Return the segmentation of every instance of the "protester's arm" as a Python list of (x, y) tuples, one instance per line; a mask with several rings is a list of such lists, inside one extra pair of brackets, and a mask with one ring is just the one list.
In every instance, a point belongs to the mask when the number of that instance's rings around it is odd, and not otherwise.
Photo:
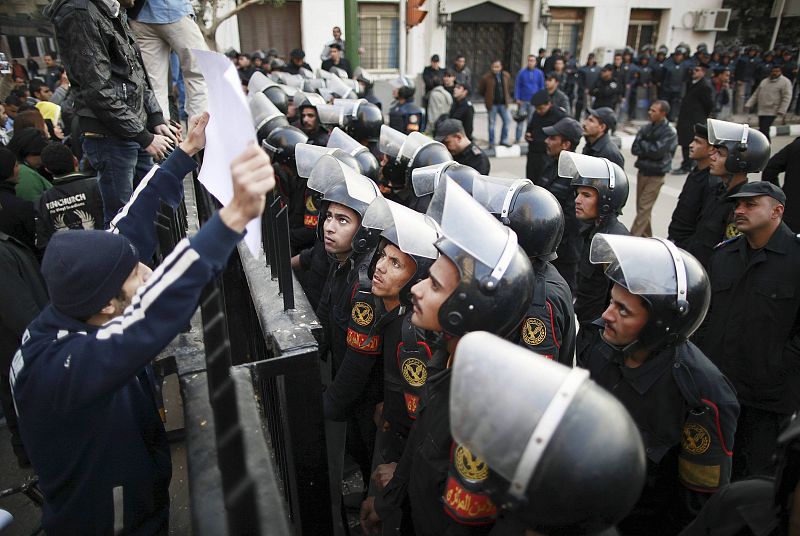
[(122, 315), (106, 323), (93, 333), (75, 337), (63, 351), (70, 356), (69, 362), (55, 387), (53, 403), (57, 411), (66, 411), (89, 404), (114, 391), (133, 377), (165, 347), (187, 324), (196, 309), (201, 292), (207, 283), (223, 270), (230, 255), (243, 235), (246, 224), (263, 212), (267, 192), (274, 188), (274, 175), (267, 156), (257, 145), (252, 144), (231, 163), (234, 195), (232, 201), (206, 222), (195, 236), (181, 241), (138, 291)]
[(155, 165), (137, 187), (130, 199), (111, 222), (109, 231), (124, 234), (137, 248), (140, 260), (145, 263), (150, 261), (156, 246), (156, 236), (153, 224), (162, 201), (173, 208), (177, 207), (183, 198), (183, 178), (196, 167), (196, 163), (192, 158), (205, 144), (205, 130), (209, 117), (207, 112), (199, 116), (192, 118), (193, 128), (189, 137), (181, 143), (161, 165)]

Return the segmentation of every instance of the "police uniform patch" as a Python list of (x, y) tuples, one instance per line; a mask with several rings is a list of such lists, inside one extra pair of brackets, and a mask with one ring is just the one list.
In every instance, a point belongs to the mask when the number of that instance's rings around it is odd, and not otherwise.
[(454, 454), (454, 458), (456, 469), (461, 477), (465, 479), (467, 482), (474, 483), (480, 482), (484, 480), (488, 477), (489, 471), (488, 465), (482, 460), (471, 453), (470, 450), (462, 445), (458, 445)]
[(408, 384), (415, 387), (419, 387), (425, 384), (427, 377), (427, 369), (425, 364), (420, 359), (414, 358), (408, 358), (402, 365), (402, 375)]
[(697, 455), (704, 454), (709, 448), (711, 444), (711, 438), (709, 432), (702, 426), (696, 423), (688, 423), (683, 427), (682, 449), (691, 454)]
[(368, 303), (362, 302), (356, 302), (352, 309), (352, 318), (359, 326), (367, 326), (372, 322), (374, 315), (372, 308)]
[(318, 210), (314, 203), (314, 197), (312, 196), (307, 196), (306, 199), (305, 206), (306, 210), (310, 212), (314, 212)]
[(541, 344), (544, 340), (547, 334), (546, 326), (542, 320), (538, 318), (530, 317), (525, 320), (522, 326), (522, 337), (524, 342), (529, 345), (534, 346)]
[(729, 223), (726, 228), (725, 231), (725, 237), (726, 239), (730, 239), (739, 236), (741, 233), (738, 229), (734, 223)]

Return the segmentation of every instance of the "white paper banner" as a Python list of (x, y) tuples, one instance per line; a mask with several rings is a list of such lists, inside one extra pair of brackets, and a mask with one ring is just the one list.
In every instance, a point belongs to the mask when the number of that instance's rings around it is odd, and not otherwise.
[[(208, 96), (210, 119), (206, 129), (206, 144), (203, 161), (198, 178), (205, 187), (223, 206), (228, 204), (233, 196), (232, 178), (230, 168), (232, 160), (244, 151), (249, 143), (256, 141), (256, 135), (248, 105), (236, 69), (227, 57), (219, 53), (204, 50), (192, 49), (194, 55), (206, 81)], [(247, 233), (244, 240), (254, 258), (258, 258), (261, 251), (261, 218), (259, 217), (247, 223)]]

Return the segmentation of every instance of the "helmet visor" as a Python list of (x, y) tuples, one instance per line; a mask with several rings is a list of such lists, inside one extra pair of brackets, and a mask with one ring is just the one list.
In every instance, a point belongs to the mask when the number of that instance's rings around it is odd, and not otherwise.
[(338, 148), (352, 155), (356, 151), (364, 147), (354, 139), (338, 127), (335, 127), (330, 133), (327, 145), (330, 148)]
[(379, 150), (383, 153), (393, 158), (397, 158), (403, 145), (406, 141), (407, 137), (406, 135), (386, 125), (381, 125), (379, 144)]
[(610, 175), (609, 166), (605, 159), (566, 151), (560, 153), (558, 164), (558, 176), (564, 178), (573, 178), (580, 177), (586, 179), (609, 179)]
[(379, 195), (374, 182), (360, 174), (330, 155), (322, 155), (314, 167), (309, 177), (307, 186), (312, 189), (324, 195), (331, 187), (344, 181), (349, 196), (358, 201), (369, 204)]
[(315, 107), (325, 104), (324, 99), (318, 94), (309, 92), (297, 91), (293, 98), (296, 106), (309, 105)]
[(590, 248), (590, 261), (594, 264), (605, 264), (605, 274), (614, 282), (622, 286), (632, 293), (639, 295), (665, 295), (676, 294), (678, 285), (674, 260), (667, 246), (658, 239), (606, 234), (599, 233), (594, 236)]
[(513, 240), (516, 250), (516, 235), (508, 228), (504, 226), (452, 179), (447, 178), (439, 184), (433, 196), (426, 214), (440, 225), (442, 235), (478, 261), (492, 269), (496, 269)]
[(711, 145), (719, 145), (725, 142), (746, 142), (745, 133), (749, 127), (746, 125), (713, 119), (707, 119), (708, 136), (708, 140)]
[(299, 73), (303, 78), (308, 79), (313, 79), (315, 78), (313, 73), (311, 70), (304, 68), (299, 68)]
[(332, 125), (344, 125), (344, 115), (342, 109), (331, 104), (322, 104), (317, 107), (317, 112), (321, 123)]
[(338, 77), (333, 77), (327, 80), (326, 86), (335, 96), (340, 98), (355, 97), (354, 88), (344, 80)]
[(285, 115), (261, 92), (258, 92), (250, 95), (249, 104), (250, 109), (253, 120), (254, 126), (258, 129), (268, 121), (276, 117)]
[(473, 198), (477, 201), (492, 214), (503, 216), (507, 215), (515, 193), (520, 188), (528, 184), (533, 184), (529, 179), (520, 179), (504, 178), (485, 176), (479, 176), (473, 180)]
[(274, 73), (282, 84), (299, 89), (303, 87), (304, 83), (304, 78), (300, 75), (294, 75), (279, 71)]
[(295, 153), (297, 172), (298, 176), (304, 178), (309, 178), (314, 167), (322, 156), (333, 153), (336, 149), (312, 145), (307, 143), (295, 145)]
[[(551, 360), (540, 357), (521, 347), (485, 332), (472, 332), (463, 337), (456, 348), (450, 392), (450, 420), (451, 432), (456, 442), (465, 446), (475, 455), (480, 457), (497, 473), (509, 482), (513, 481), (533, 434), (560, 388), (570, 373), (570, 369)], [(549, 424), (554, 428), (558, 427), (560, 420)]]
[(409, 134), (405, 144), (402, 148), (400, 154), (400, 159), (411, 160), (418, 149), (423, 146), (432, 143), (437, 143), (430, 138), (418, 132), (413, 132)]
[(279, 87), (286, 93), (289, 98), (293, 98), (295, 94), (299, 91), (299, 89), (295, 87), (286, 85), (284, 84), (278, 84), (278, 88)]
[(248, 86), (248, 94), (250, 95), (264, 91), (268, 87), (277, 85), (275, 82), (259, 71), (255, 71), (251, 77)]
[(398, 89), (404, 87), (414, 87), (410, 80), (407, 76), (400, 75), (396, 78), (390, 80), (389, 82), (392, 88)]
[(361, 226), (385, 231), (393, 227), (397, 238), (397, 247), (402, 251), (408, 254), (434, 259), (438, 257), (438, 251), (433, 244), (439, 237), (434, 223), (424, 215), (395, 202), (378, 197), (370, 205), (366, 211)]
[(431, 195), (436, 189), (445, 171), (453, 162), (444, 162), (446, 163), (436, 164), (414, 169), (412, 172), (412, 180), (415, 196), (422, 197), (426, 195)]
[(308, 79), (304, 81), (303, 90), (307, 92), (317, 92), (320, 88), (324, 88), (325, 84), (324, 80), (320, 79)]

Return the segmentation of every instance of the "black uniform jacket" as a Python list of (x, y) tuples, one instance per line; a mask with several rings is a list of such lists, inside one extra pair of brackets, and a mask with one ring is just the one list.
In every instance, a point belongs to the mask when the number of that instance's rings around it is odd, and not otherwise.
[(630, 515), (617, 526), (623, 534), (675, 534), (691, 520), (689, 490), (708, 495), (729, 482), (734, 437), (739, 410), (734, 389), (725, 377), (695, 345), (687, 341), (658, 350), (636, 369), (624, 366), (623, 352), (606, 343), (600, 335), (604, 326), (601, 320), (586, 326), (589, 336), (583, 337), (578, 352), (577, 364), (588, 369), (593, 380), (613, 394), (629, 411), (641, 433), (647, 458), (647, 480), (642, 495)]
[(707, 167), (703, 170), (694, 169), (688, 176), (681, 192), (668, 229), (668, 238), (678, 246), (695, 256), (708, 272), (710, 268), (711, 257), (717, 244), (740, 234), (733, 221), (734, 202), (728, 196), (739, 191), (745, 183), (738, 184), (728, 191), (719, 177), (711, 176)]
[(594, 85), (590, 90), (590, 94), (595, 97), (593, 108), (608, 107), (614, 109), (619, 102), (623, 98), (625, 91), (625, 87), (624, 82), (613, 76), (611, 79), (607, 80), (600, 78), (597, 79)]
[(606, 158), (615, 163), (624, 169), (624, 158), (619, 149), (611, 140), (609, 135), (607, 132), (606, 134), (597, 139), (593, 144), (587, 139), (582, 153), (591, 156)]
[(589, 260), (589, 253), (591, 242), (595, 234), (599, 233), (623, 235), (630, 235), (626, 227), (614, 216), (608, 216), (605, 221), (596, 226), (587, 226), (582, 233), (583, 239), (583, 247), (578, 269), (577, 285), (575, 295), (575, 311), (578, 321), (582, 325), (593, 321), (601, 316), (607, 306), (610, 289), (610, 282), (606, 277), (602, 265), (592, 264)]
[(543, 133), (543, 128), (553, 125), (566, 116), (566, 112), (558, 108), (554, 105), (544, 116), (540, 115), (534, 111), (530, 114), (527, 131), (533, 139), (529, 143), (526, 164), (526, 177), (533, 181), (537, 180), (540, 176), (545, 165), (547, 157), (545, 140), (547, 136)]
[(490, 171), (490, 161), (488, 157), (478, 146), (471, 142), (461, 153), (453, 156), (454, 160), (459, 163), (471, 167), (476, 170), (482, 175), (488, 175)]
[[(398, 509), (407, 497), (409, 504), (416, 536), (487, 535), (497, 510), (487, 495), (480, 491), (482, 483), (489, 474), (485, 464), (460, 445), (454, 444), (450, 431), (449, 415), (450, 369), (446, 368), (428, 379), (418, 418), (410, 433), (405, 450), (392, 479), (375, 501), (375, 508), (381, 518), (385, 519), (390, 511)], [(438, 367), (443, 366), (449, 356), (442, 350), (435, 353), (431, 361)]]
[(650, 122), (641, 127), (636, 136), (631, 149), (632, 153), (638, 157), (635, 166), (643, 175), (654, 176), (663, 176), (670, 170), (672, 157), (677, 145), (677, 134), (665, 117), (661, 122), (654, 124)]
[(677, 131), (679, 144), (683, 146), (688, 146), (694, 138), (694, 125), (697, 123), (705, 124), (707, 119), (711, 116), (713, 105), (713, 97), (711, 84), (704, 78), (696, 82), (690, 82), (680, 106), (677, 124)]
[(519, 330), (511, 339), (516, 343), (548, 358), (572, 367), (575, 349), (576, 325), (571, 293), (567, 283), (550, 262), (538, 261), (533, 262), (536, 277), (532, 301)]
[(735, 385), (741, 404), (788, 415), (800, 407), (800, 276), (800, 240), (783, 222), (762, 250), (751, 251), (745, 238), (741, 235), (719, 246), (712, 257), (710, 275), (712, 294), (711, 308), (706, 318), (706, 325), (697, 344)]
[(460, 100), (454, 98), (449, 114), (450, 118), (455, 119), (459, 119), (463, 125), (465, 133), (468, 139), (472, 140), (474, 113), (474, 108), (471, 102), (467, 97)]
[(787, 199), (783, 220), (794, 232), (800, 232), (800, 210), (798, 206), (800, 202), (800, 138), (796, 138), (793, 142), (771, 157), (762, 174), (762, 179), (778, 185), (778, 176), (781, 172), (785, 172), (783, 189)]
[(575, 215), (575, 192), (570, 183), (570, 179), (557, 177), (557, 159), (548, 157), (541, 176), (533, 182), (551, 192), (556, 198), (561, 206), (564, 217), (565, 226), (561, 241), (557, 249), (559, 263), (568, 264), (577, 263), (582, 249), (582, 242), (579, 236), (582, 225)]

